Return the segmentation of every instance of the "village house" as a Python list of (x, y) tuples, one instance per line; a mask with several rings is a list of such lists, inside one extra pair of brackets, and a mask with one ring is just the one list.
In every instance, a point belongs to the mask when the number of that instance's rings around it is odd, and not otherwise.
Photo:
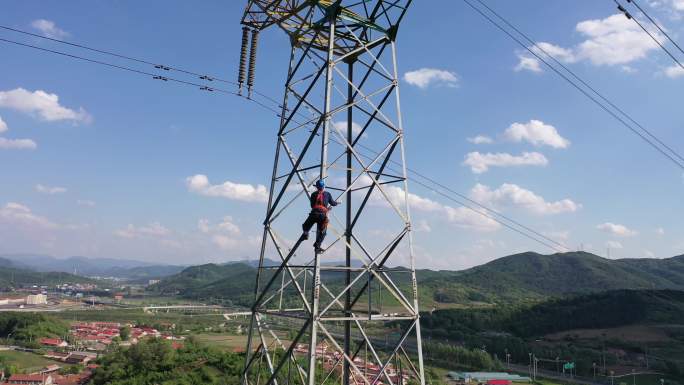
[(13, 374), (6, 382), (6, 384), (11, 385), (53, 385), (53, 379), (51, 375), (31, 374)]
[(54, 338), (42, 338), (39, 342), (41, 343), (40, 344), (44, 346), (57, 347), (67, 347), (68, 343), (65, 341), (60, 339)]

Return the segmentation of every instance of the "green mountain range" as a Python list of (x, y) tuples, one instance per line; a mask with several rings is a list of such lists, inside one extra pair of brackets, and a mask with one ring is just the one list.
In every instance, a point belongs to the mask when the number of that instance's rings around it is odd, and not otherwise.
[[(558, 297), (570, 294), (587, 293), (624, 289), (663, 289), (684, 290), (684, 255), (667, 259), (630, 259), (610, 260), (585, 252), (576, 252), (547, 255), (528, 252), (500, 258), (486, 264), (462, 271), (443, 271), (417, 270), (422, 309), (447, 307), (457, 304), (516, 302), (527, 301), (535, 302), (551, 297)], [(224, 265), (211, 264), (189, 267), (177, 274), (164, 279), (150, 289), (163, 294), (177, 294), (184, 297), (205, 300), (209, 299), (228, 298), (236, 304), (248, 305), (252, 298), (256, 269), (244, 263), (233, 263)], [(399, 281), (399, 285), (404, 286), (409, 283)]]
[(466, 270), (457, 272), (442, 271), (437, 273), (418, 272), (422, 291), (433, 294), (433, 299), (439, 303), (461, 302), (469, 300), (481, 300), (485, 302), (500, 300), (539, 299), (551, 296), (558, 296), (573, 293), (586, 293), (622, 289), (667, 289), (684, 290), (684, 255), (667, 259), (628, 259), (610, 260), (585, 252), (575, 252), (546, 255), (530, 252), (526, 252), (497, 259), (489, 263)]
[(96, 283), (91, 279), (67, 273), (59, 272), (38, 272), (18, 267), (11, 261), (6, 259), (0, 258), (0, 290), (32, 286), (33, 285), (47, 285), (49, 286), (64, 283)]

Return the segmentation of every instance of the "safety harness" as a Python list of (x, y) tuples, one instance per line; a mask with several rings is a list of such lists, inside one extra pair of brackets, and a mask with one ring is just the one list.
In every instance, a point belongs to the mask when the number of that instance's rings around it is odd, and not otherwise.
[(325, 195), (323, 190), (319, 191), (317, 191), (317, 194), (315, 202), (312, 208), (320, 211), (326, 214), (327, 214), (328, 210), (324, 203), (324, 197)]

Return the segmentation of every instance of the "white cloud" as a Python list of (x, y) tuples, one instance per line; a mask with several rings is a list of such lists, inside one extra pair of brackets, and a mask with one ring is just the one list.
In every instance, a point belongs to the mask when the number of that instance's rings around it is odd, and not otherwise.
[(15, 225), (34, 226), (42, 228), (56, 228), (59, 226), (44, 217), (34, 214), (30, 208), (21, 204), (13, 202), (8, 202), (4, 207), (0, 207), (0, 219), (11, 224)]
[[(579, 59), (586, 59), (596, 65), (612, 65), (629, 63), (645, 57), (649, 51), (658, 49), (658, 45), (646, 34), (642, 31), (638, 25), (621, 14), (616, 14), (601, 20), (589, 20), (578, 23), (576, 27), (577, 31), (589, 37), (577, 47), (577, 55)], [(664, 37), (655, 31), (651, 31), (657, 40), (664, 41)]]
[[(346, 138), (347, 126), (347, 121), (337, 121), (332, 123), (332, 128), (339, 132), (342, 136)], [(359, 124), (355, 122), (352, 122), (352, 133), (356, 136), (362, 131), (363, 127)], [(367, 138), (369, 134), (365, 133), (361, 136), (364, 138)]]
[(45, 186), (41, 184), (37, 184), (35, 187), (35, 190), (40, 193), (51, 195), (66, 193), (67, 189), (63, 187), (59, 187), (55, 186), (56, 187)]
[(617, 236), (626, 237), (634, 236), (638, 234), (636, 231), (630, 229), (623, 225), (619, 224), (615, 224), (610, 222), (607, 222), (602, 224), (597, 225), (597, 229)]
[(673, 79), (679, 77), (684, 76), (684, 69), (678, 65), (674, 65), (667, 68), (666, 68), (664, 72), (666, 76)]
[[(496, 221), (463, 206), (454, 208), (455, 207), (445, 206), (444, 209), (447, 215), (447, 219), (458, 226), (464, 228), (482, 232), (490, 232), (495, 231), (501, 228), (501, 225)], [(485, 212), (484, 208), (482, 211)]]
[(605, 244), (606, 247), (612, 249), (622, 249), (623, 247), (623, 246), (620, 242), (611, 240), (612, 241), (607, 241)]
[(92, 207), (93, 207), (97, 204), (94, 201), (90, 200), (77, 200), (77, 204), (81, 206)]
[(201, 232), (210, 236), (211, 242), (224, 251), (234, 249), (247, 243), (251, 245), (258, 241), (258, 237), (242, 237), (242, 232), (239, 226), (236, 224), (231, 216), (225, 216), (218, 224), (214, 225), (207, 219), (200, 219), (198, 222), (198, 228)]
[(480, 174), (488, 171), (490, 167), (503, 167), (526, 166), (545, 166), (548, 164), (548, 160), (543, 154), (536, 152), (525, 152), (518, 156), (513, 155), (506, 153), (489, 153), (471, 152), (466, 155), (463, 165), (470, 166), (472, 173)]
[(37, 148), (37, 144), (33, 140), (29, 139), (9, 139), (0, 137), (0, 149), (28, 149), (32, 150)]
[[(439, 216), (451, 223), (459, 227), (476, 231), (489, 232), (498, 230), (501, 226), (498, 222), (490, 218), (475, 212), (465, 207), (451, 207), (413, 193), (408, 193), (408, 200), (411, 210), (434, 214)], [(397, 186), (385, 185), (383, 188), (386, 193), (388, 198), (396, 207), (401, 208), (405, 207), (405, 193), (403, 189)], [(389, 207), (387, 200), (376, 190), (371, 197), (370, 203), (376, 206), (382, 206)], [(359, 186), (371, 184), (369, 177), (361, 177), (358, 182)]]
[(450, 87), (457, 87), (459, 79), (455, 72), (431, 68), (422, 68), (417, 70), (406, 72), (403, 78), (407, 83), (418, 87), (422, 89), (425, 89), (431, 85), (442, 85)]
[(4, 132), (8, 130), (8, 128), (7, 124), (3, 121), (2, 117), (0, 117), (0, 133)]
[(554, 202), (548, 202), (542, 197), (531, 191), (514, 184), (505, 183), (495, 190), (490, 189), (489, 187), (481, 184), (476, 184), (471, 190), (470, 194), (473, 199), (483, 204), (496, 205), (510, 205), (522, 208), (536, 214), (545, 215), (565, 213), (578, 211), (583, 206), (569, 199), (565, 199)]
[(37, 90), (33, 92), (28, 91), (22, 88), (15, 88), (17, 89), (6, 91), (0, 91), (0, 107), (8, 108), (32, 115), (38, 116), (41, 120), (50, 121), (69, 120), (77, 122), (84, 122), (88, 123), (92, 120), (91, 116), (82, 108), (77, 111), (70, 109), (59, 104), (59, 96), (55, 94), (51, 94), (41, 90)]
[(170, 230), (162, 225), (158, 222), (153, 222), (146, 226), (136, 226), (132, 224), (128, 224), (126, 228), (115, 231), (114, 235), (124, 238), (131, 238), (154, 237), (162, 237), (166, 236), (170, 234)]
[(44, 19), (38, 19), (31, 22), (31, 27), (41, 32), (44, 36), (55, 39), (63, 39), (69, 36), (69, 33), (57, 27), (55, 23), (52, 21)]
[(493, 139), (487, 136), (483, 135), (478, 135), (474, 137), (467, 138), (467, 141), (474, 144), (491, 144), (493, 143)]
[(263, 185), (258, 185), (254, 186), (249, 184), (241, 184), (228, 181), (218, 185), (212, 185), (206, 175), (198, 174), (193, 176), (186, 178), (186, 183), (190, 191), (201, 195), (213, 197), (220, 197), (235, 200), (249, 202), (266, 202), (268, 198), (268, 189)]
[(413, 228), (414, 231), (419, 232), (424, 232), (428, 233), (432, 231), (431, 227), (427, 221), (425, 220), (417, 220), (419, 221), (414, 221)]
[(209, 234), (212, 243), (222, 250), (233, 250), (240, 247), (257, 245), (259, 241), (259, 237), (252, 236), (248, 237), (242, 236), (242, 232), (238, 225), (234, 223), (233, 218), (229, 216), (225, 216), (219, 223), (214, 226), (212, 226), (208, 220), (202, 219), (198, 222), (198, 226), (203, 233)]
[(655, 231), (657, 235), (665, 235), (665, 229), (661, 227), (657, 228), (656, 229)]
[(514, 67), (515, 72), (519, 72), (525, 70), (538, 73), (543, 71), (542, 70), (540, 65), (541, 63), (537, 58), (530, 56), (522, 54), (518, 54), (519, 63)]
[(558, 132), (556, 128), (541, 121), (533, 119), (526, 123), (513, 123), (504, 131), (504, 137), (509, 140), (516, 142), (528, 142), (535, 146), (541, 146), (546, 145), (555, 148), (565, 149), (570, 146), (570, 141), (562, 137)]
[[(585, 40), (573, 47), (567, 48), (545, 42), (540, 42), (530, 48), (543, 57), (547, 55), (543, 51), (565, 63), (573, 63), (581, 61), (587, 61), (596, 66), (608, 65), (606, 66), (623, 65), (645, 58), (649, 52), (659, 48), (657, 44), (632, 20), (627, 19), (623, 14), (619, 13), (603, 19), (586, 20), (578, 23), (575, 30), (584, 36)], [(515, 70), (528, 70), (539, 72), (539, 61), (527, 55), (518, 55), (520, 61)], [(650, 31), (660, 42), (664, 41), (664, 37), (656, 31)]]
[(680, 20), (684, 11), (684, 0), (652, 0), (654, 1), (649, 1), (649, 5), (655, 8), (660, 8), (665, 10), (668, 14), (671, 19), (676, 20)]
[(620, 67), (622, 71), (626, 73), (631, 74), (638, 72), (638, 70), (632, 67), (627, 65), (624, 65)]

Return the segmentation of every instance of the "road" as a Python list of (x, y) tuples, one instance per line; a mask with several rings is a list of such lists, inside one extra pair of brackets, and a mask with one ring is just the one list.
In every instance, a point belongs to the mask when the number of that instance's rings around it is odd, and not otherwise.
[[(581, 378), (564, 376), (553, 371), (537, 369), (537, 377), (539, 378), (555, 380), (561, 381), (565, 383), (579, 384), (598, 385), (605, 385), (610, 383), (609, 379), (605, 378), (604, 377), (605, 381), (600, 381), (600, 379), (594, 380), (582, 377)], [(510, 370), (529, 376), (529, 366), (525, 365), (510, 364)]]

